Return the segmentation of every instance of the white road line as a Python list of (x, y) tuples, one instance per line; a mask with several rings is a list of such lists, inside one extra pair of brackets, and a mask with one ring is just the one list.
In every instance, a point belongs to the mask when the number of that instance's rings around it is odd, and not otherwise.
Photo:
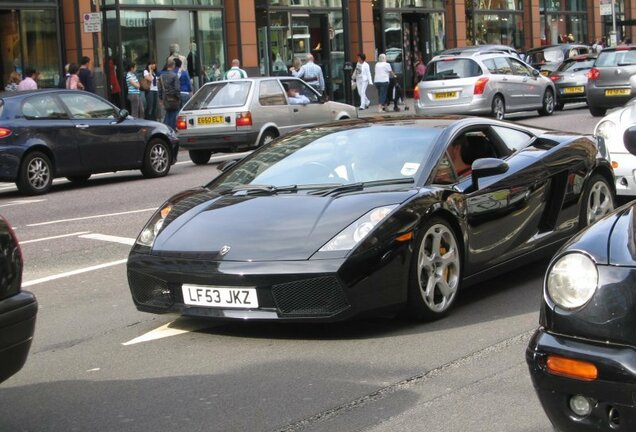
[(84, 231), (82, 232), (78, 232), (67, 234), (61, 235), (42, 238), (23, 241), (19, 241), (20, 245), (39, 242), (44, 241), (56, 239), (68, 237), (77, 236), (90, 233), (90, 231)]
[(58, 220), (25, 225), (28, 227), (33, 227), (54, 224), (68, 222), (78, 221), (83, 220), (100, 218), (116, 216), (131, 214), (144, 212), (155, 211), (157, 208), (149, 208), (147, 209), (133, 210), (131, 211), (114, 213), (88, 216), (75, 218), (66, 219)]
[(88, 239), (105, 241), (110, 242), (119, 243), (132, 246), (135, 242), (135, 238), (130, 238), (115, 236), (100, 234), (87, 234), (85, 235), (79, 235), (80, 238)]
[(18, 205), (28, 204), (42, 202), (47, 200), (45, 199), (34, 199), (30, 200), (21, 200), (11, 201), (6, 204), (4, 204), (0, 205), (0, 209), (2, 207), (6, 207)]
[(55, 280), (72, 276), (88, 272), (97, 270), (122, 264), (127, 262), (127, 258), (111, 262), (88, 267), (67, 272), (55, 275), (45, 277), (21, 283), (23, 288)]
[(179, 319), (179, 320), (168, 323), (160, 327), (133, 339), (127, 342), (122, 343), (122, 345), (126, 346), (154, 340), (168, 337), (199, 330), (210, 326), (209, 322), (206, 324), (199, 320), (188, 321), (188, 320)]

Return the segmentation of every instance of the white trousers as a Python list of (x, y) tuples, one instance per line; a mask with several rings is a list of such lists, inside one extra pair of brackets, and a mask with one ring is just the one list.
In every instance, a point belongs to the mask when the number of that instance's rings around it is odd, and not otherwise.
[(367, 108), (370, 103), (370, 101), (367, 97), (366, 92), (368, 85), (368, 81), (366, 80), (356, 80), (357, 91), (358, 91), (360, 98), (361, 102), (360, 103), (360, 108)]

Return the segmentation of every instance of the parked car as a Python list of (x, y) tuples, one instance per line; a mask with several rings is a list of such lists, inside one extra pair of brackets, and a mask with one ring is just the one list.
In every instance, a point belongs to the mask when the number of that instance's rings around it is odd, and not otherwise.
[(618, 196), (631, 197), (636, 196), (636, 179), (634, 175), (636, 171), (636, 158), (626, 148), (623, 141), (623, 135), (626, 130), (636, 123), (636, 98), (628, 102), (624, 108), (613, 111), (598, 122), (594, 130), (594, 134), (602, 143), (607, 149), (615, 174), (615, 186)]
[[(539, 327), (528, 345), (526, 357), (533, 383), (544, 410), (557, 430), (563, 432), (608, 431), (636, 431), (636, 406), (634, 402), (634, 391), (636, 380), (636, 334), (633, 329), (636, 318), (636, 230), (636, 206), (631, 202), (603, 218), (567, 243), (552, 259), (545, 278)], [(636, 154), (636, 127), (632, 126), (625, 132), (625, 145), (632, 154)]]
[(586, 102), (586, 93), (585, 91), (588, 79), (587, 74), (592, 67), (597, 55), (590, 54), (587, 54), (565, 59), (549, 76), (556, 86), (557, 94), (557, 102), (555, 106), (556, 110), (563, 110), (565, 103), (578, 102)]
[(538, 135), (518, 125), (480, 118), (373, 118), (312, 127), (274, 140), (232, 166), (206, 186), (185, 191), (168, 199), (144, 226), (129, 255), (126, 272), (133, 300), (138, 310), (155, 313), (172, 312), (218, 320), (336, 321), (380, 310), (407, 310), (414, 319), (438, 319), (449, 312), (461, 288), (551, 253), (580, 229), (613, 210), (613, 175), (608, 161), (599, 153), (595, 141), (589, 137), (547, 133)]
[(21, 251), (16, 237), (10, 225), (4, 217), (0, 216), (0, 367), (0, 382), (4, 381), (21, 369), (26, 361), (34, 333), (38, 305), (35, 297), (32, 293), (21, 290), (23, 264)]
[(439, 55), (450, 55), (473, 54), (479, 52), (502, 52), (508, 54), (512, 56), (521, 59), (520, 55), (518, 51), (512, 47), (506, 45), (488, 44), (482, 45), (475, 45), (460, 47), (453, 48), (442, 51)]
[(540, 71), (542, 75), (547, 76), (555, 70), (561, 63), (567, 59), (593, 52), (589, 46), (582, 44), (574, 44), (568, 43), (563, 44), (544, 46), (534, 48), (527, 50), (525, 61), (533, 67)]
[[(201, 87), (182, 109), (177, 120), (177, 130), (182, 143), (182, 147), (188, 150), (191, 160), (196, 164), (207, 164), (213, 151), (237, 151), (241, 149), (258, 147), (293, 130), (324, 122), (354, 118), (358, 116), (356, 108), (342, 103), (328, 101), (309, 85), (300, 79), (289, 77), (262, 77), (231, 81), (220, 81), (208, 83)], [(287, 95), (286, 87), (309, 100), (302, 104), (293, 104)]]
[(464, 114), (479, 115), (491, 115), (498, 119), (503, 119), (506, 113), (519, 111), (538, 110), (540, 115), (550, 115), (554, 112), (556, 89), (551, 80), (542, 76), (534, 69), (517, 58), (504, 53), (478, 52), (471, 54), (462, 54), (453, 56), (441, 55), (436, 57), (429, 62), (423, 80), (415, 87), (415, 112), (422, 115)]
[(44, 194), (49, 191), (54, 177), (67, 177), (71, 182), (83, 183), (94, 173), (139, 169), (146, 178), (158, 177), (167, 175), (171, 165), (177, 161), (178, 141), (175, 131), (161, 123), (134, 118), (125, 110), (121, 110), (99, 96), (86, 92), (73, 90), (48, 89), (44, 90), (0, 93), (0, 181), (14, 182), (22, 193), (30, 195)]
[(588, 73), (588, 83), (586, 89), (588, 107), (592, 115), (600, 117), (606, 114), (607, 109), (622, 106), (636, 95), (636, 46), (619, 46), (614, 48), (603, 49), (595, 62), (594, 66)]

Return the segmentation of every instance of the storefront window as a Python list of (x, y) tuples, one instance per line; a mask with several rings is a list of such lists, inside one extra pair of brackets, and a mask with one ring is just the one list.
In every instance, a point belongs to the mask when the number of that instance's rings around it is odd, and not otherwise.
[(571, 14), (554, 14), (548, 13), (546, 16), (542, 15), (541, 28), (541, 34), (545, 36), (545, 44), (549, 45), (561, 43), (587, 43), (587, 31), (586, 14), (580, 14), (575, 15)]
[(468, 20), (468, 35), (470, 40), (479, 45), (486, 44), (496, 44), (512, 46), (518, 48), (522, 46), (523, 42), (523, 18), (521, 14), (490, 14), (476, 13)]
[(480, 10), (486, 10), (490, 11), (499, 10), (504, 10), (521, 11), (523, 8), (523, 4), (522, 0), (467, 0), (466, 5), (466, 10), (471, 10), (474, 8)]
[[(201, 80), (205, 82), (218, 80), (222, 78), (222, 74), (227, 63), (222, 28), (222, 11), (210, 11), (208, 12), (198, 12), (198, 37), (197, 39), (199, 43), (197, 47), (199, 60), (193, 61), (200, 61), (200, 70)], [(194, 64), (195, 68), (199, 65)]]
[(558, 11), (564, 11), (581, 12), (586, 10), (586, 0), (541, 0), (540, 7), (541, 10)]
[(415, 8), (438, 9), (444, 9), (444, 4), (443, 0), (384, 0), (384, 8)]
[[(6, 79), (7, 71), (15, 70), (20, 71), (25, 67), (33, 67), (39, 72), (38, 85), (42, 87), (53, 87), (57, 85), (59, 80), (60, 65), (57, 30), (56, 10), (21, 10), (19, 14), (19, 23), (15, 23), (15, 12), (0, 12), (1, 17), (10, 21), (6, 27), (3, 23), (1, 32), (6, 35), (8, 30), (11, 34), (10, 38), (3, 37), (2, 43), (3, 53), (3, 78)], [(4, 58), (6, 44), (10, 53), (6, 62)], [(15, 32), (19, 27), (19, 33)], [(7, 65), (10, 61), (11, 66)]]
[[(136, 5), (134, 6), (143, 5), (168, 6), (222, 6), (223, 0), (119, 0), (119, 5)], [(114, 4), (114, 0), (105, 0), (106, 4)]]
[(342, 0), (269, 0), (269, 4), (272, 6), (292, 6), (315, 7), (328, 7), (333, 8), (338, 7), (339, 9), (342, 5)]

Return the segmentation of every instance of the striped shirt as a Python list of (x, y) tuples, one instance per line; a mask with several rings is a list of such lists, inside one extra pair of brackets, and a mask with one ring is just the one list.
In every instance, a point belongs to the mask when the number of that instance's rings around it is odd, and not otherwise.
[(325, 83), (323, 73), (321, 68), (313, 62), (309, 61), (301, 67), (299, 71), (293, 71), (292, 74), (294, 76), (302, 79), (313, 87), (322, 92), (325, 88)]
[(132, 72), (127, 72), (126, 77), (127, 86), (128, 90), (128, 94), (135, 94), (139, 95), (140, 94), (140, 90), (133, 85), (133, 83), (137, 83), (138, 85), (138, 80), (136, 74)]

